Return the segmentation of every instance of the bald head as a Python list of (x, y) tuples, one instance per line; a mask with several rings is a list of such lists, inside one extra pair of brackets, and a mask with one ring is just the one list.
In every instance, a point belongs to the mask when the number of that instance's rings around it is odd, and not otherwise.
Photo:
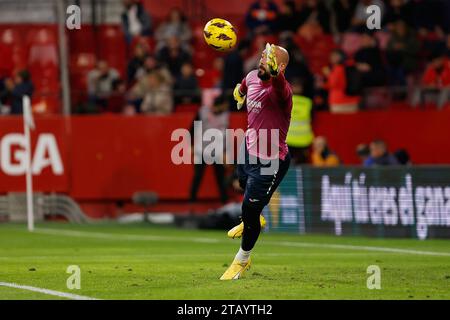
[[(285, 70), (289, 62), (289, 55), (286, 49), (280, 46), (275, 46), (275, 53), (276, 61), (277, 61), (280, 73), (284, 73)], [(261, 57), (258, 70), (258, 77), (262, 80), (267, 82), (270, 78), (270, 74), (267, 65), (267, 55), (266, 50), (264, 50)]]
[(279, 65), (284, 64), (284, 67), (283, 71), (287, 66), (289, 62), (289, 55), (286, 49), (280, 46), (275, 46), (275, 54), (277, 61)]

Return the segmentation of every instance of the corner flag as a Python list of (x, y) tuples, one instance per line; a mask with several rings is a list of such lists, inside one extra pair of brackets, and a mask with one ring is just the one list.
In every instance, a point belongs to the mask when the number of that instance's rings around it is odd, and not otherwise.
[(24, 129), (25, 143), (26, 165), (26, 190), (27, 210), (27, 214), (28, 230), (33, 232), (34, 228), (33, 198), (32, 174), (31, 169), (31, 152), (30, 129), (35, 130), (35, 125), (32, 113), (30, 98), (26, 94), (23, 98), (23, 113)]

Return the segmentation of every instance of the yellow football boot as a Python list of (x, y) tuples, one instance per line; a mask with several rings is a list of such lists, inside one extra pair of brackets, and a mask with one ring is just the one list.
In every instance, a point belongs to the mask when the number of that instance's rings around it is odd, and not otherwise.
[[(236, 239), (234, 238), (239, 238), (241, 237), (243, 232), (244, 226), (243, 222), (240, 223), (240, 224), (236, 226), (229, 230), (227, 234), (229, 238)], [(263, 229), (266, 225), (266, 221), (263, 215), (260, 215), (260, 220), (261, 228)]]
[(250, 257), (247, 262), (239, 262), (241, 261), (235, 259), (231, 265), (225, 272), (221, 277), (220, 280), (236, 280), (241, 278), (245, 272), (246, 271), (250, 269), (251, 261)]

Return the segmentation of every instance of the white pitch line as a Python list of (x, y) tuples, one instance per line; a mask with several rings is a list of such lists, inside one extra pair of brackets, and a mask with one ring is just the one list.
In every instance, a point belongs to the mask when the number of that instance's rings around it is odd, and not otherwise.
[[(108, 233), (67, 230), (59, 230), (44, 228), (39, 228), (34, 231), (34, 233), (79, 237), (86, 238), (86, 237), (104, 239), (119, 240), (117, 239), (136, 241), (172, 241), (189, 242), (212, 243), (224, 243), (229, 241), (203, 237), (204, 238), (194, 237), (193, 238), (187, 237), (153, 236), (149, 235), (112, 234)], [(278, 242), (274, 241), (263, 241), (263, 243), (276, 246), (301, 247), (310, 247), (336, 249), (370, 251), (407, 254), (418, 255), (443, 256), (450, 256), (450, 252), (439, 252), (416, 250), (374, 246), (364, 246), (340, 244), (314, 243), (304, 242), (294, 242), (282, 241)]]
[(60, 230), (44, 228), (35, 229), (35, 233), (61, 235), (79, 237), (88, 237), (102, 239), (110, 239), (117, 240), (118, 235), (122, 240), (141, 241), (181, 241), (208, 243), (217, 243), (221, 240), (211, 238), (185, 237), (156, 236), (148, 235), (141, 235), (119, 234), (113, 234), (94, 232), (81, 231), (67, 230)]
[(45, 294), (74, 300), (100, 300), (95, 298), (68, 293), (52, 290), (48, 289), (29, 286), (25, 285), (21, 285), (13, 283), (4, 282), (0, 282), (0, 286), (8, 287), (13, 288), (31, 291)]
[(438, 252), (415, 250), (385, 247), (371, 246), (344, 245), (334, 244), (307, 243), (299, 242), (300, 243), (292, 242), (283, 242), (277, 243), (273, 241), (269, 243), (275, 245), (277, 244), (285, 246), (296, 247), (316, 247), (338, 249), (344, 249), (357, 250), (370, 251), (387, 252), (396, 253), (411, 254), (420, 255), (443, 256), (450, 256), (450, 253), (442, 252)]

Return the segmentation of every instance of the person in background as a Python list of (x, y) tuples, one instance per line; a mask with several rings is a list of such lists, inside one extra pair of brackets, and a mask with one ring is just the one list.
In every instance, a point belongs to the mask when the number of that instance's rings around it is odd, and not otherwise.
[(394, 155), (399, 163), (399, 164), (404, 165), (411, 165), (412, 163), (410, 157), (410, 156), (407, 150), (402, 148), (403, 149), (399, 149), (394, 152)]
[(7, 109), (4, 105), (7, 99), (6, 94), (7, 93), (6, 88), (6, 83), (5, 83), (7, 79), (6, 77), (0, 76), (0, 115), (3, 114), (5, 114), (9, 112), (9, 106)]
[(412, 19), (413, 7), (412, 2), (407, 0), (390, 0), (386, 2), (386, 7), (385, 20), (384, 22), (388, 30), (392, 30), (394, 28), (394, 24), (399, 20), (403, 21), (409, 26), (413, 26), (413, 17)]
[(399, 164), (403, 165), (404, 166), (412, 165), (411, 158), (408, 151), (405, 149), (399, 149), (395, 151), (394, 152), (394, 157), (396, 157)]
[[(450, 10), (449, 1), (445, 0), (410, 0), (409, 2), (411, 6), (412, 15), (411, 19), (414, 25), (414, 28), (418, 30), (420, 37), (424, 39), (430, 35), (433, 35), (438, 38), (442, 38), (445, 34), (450, 32), (450, 27), (449, 23), (450, 15)], [(428, 46), (425, 42), (423, 46)]]
[(30, 99), (34, 91), (34, 87), (31, 78), (30, 73), (26, 70), (21, 70), (15, 74), (14, 79), (6, 78), (4, 81), (3, 89), (0, 93), (0, 101), (10, 101), (10, 106), (9, 113), (14, 115), (23, 114), (23, 97), (26, 95), (30, 97)]
[(416, 91), (413, 103), (412, 104), (416, 106), (419, 102), (423, 104), (425, 101), (426, 96), (430, 95), (430, 94), (436, 97), (436, 103), (439, 109), (441, 108), (448, 102), (450, 90), (450, 63), (444, 52), (439, 51), (434, 53), (431, 62), (429, 62), (423, 75), (421, 88)]
[(103, 60), (99, 60), (97, 64), (96, 68), (88, 72), (87, 76), (87, 80), (88, 94), (89, 103), (94, 105), (103, 109), (107, 107), (107, 103), (108, 99), (113, 91), (113, 82), (120, 78), (118, 71), (114, 68), (110, 68), (107, 62)]
[(173, 100), (171, 87), (158, 72), (150, 72), (150, 73), (142, 77), (130, 90), (128, 98), (130, 105), (134, 105), (137, 110), (135, 111), (148, 114), (163, 115), (171, 114), (173, 107)]
[(173, 98), (172, 91), (169, 85), (166, 84), (160, 74), (153, 72), (148, 75), (148, 89), (145, 93), (144, 99), (141, 105), (141, 112), (146, 114), (163, 115), (167, 115), (171, 113), (173, 108)]
[(214, 88), (221, 88), (223, 87), (224, 65), (224, 59), (221, 57), (216, 57), (213, 62), (213, 64), (212, 69), (208, 70), (206, 74), (209, 78), (211, 82), (211, 87)]
[(368, 145), (364, 143), (360, 144), (358, 144), (356, 148), (356, 153), (358, 157), (360, 160), (361, 165), (364, 165), (366, 161), (370, 156), (370, 149)]
[(379, 166), (398, 165), (399, 163), (396, 157), (388, 152), (386, 142), (380, 139), (376, 139), (370, 143), (370, 155), (364, 163), (364, 166)]
[(123, 30), (125, 35), (126, 42), (130, 44), (135, 37), (140, 36), (147, 36), (151, 34), (152, 20), (150, 16), (146, 11), (143, 5), (140, 0), (123, 0), (124, 10), (121, 16)]
[(299, 25), (298, 32), (301, 35), (305, 38), (314, 38), (314, 35), (319, 35), (324, 33), (329, 34), (330, 32), (330, 13), (326, 5), (320, 0), (308, 0), (301, 2), (302, 4), (298, 13), (297, 13)]
[(130, 61), (128, 62), (127, 69), (127, 79), (128, 83), (133, 83), (136, 79), (136, 74), (139, 69), (143, 67), (144, 63), (145, 60), (148, 54), (148, 52), (143, 45), (139, 44), (134, 48), (134, 54)]
[(384, 64), (382, 58), (382, 54), (377, 41), (372, 32), (367, 32), (362, 34), (361, 42), (361, 46), (354, 56), (356, 69), (362, 74), (361, 80), (363, 88), (382, 86), (386, 84), (386, 77)]
[(171, 85), (173, 84), (174, 80), (170, 72), (167, 67), (158, 62), (154, 56), (152, 55), (147, 55), (145, 58), (143, 65), (136, 71), (136, 73), (135, 77), (138, 83), (143, 77), (147, 75), (152, 72), (157, 72), (162, 78), (164, 83)]
[(117, 79), (113, 81), (112, 88), (112, 92), (108, 99), (108, 102), (106, 108), (102, 111), (104, 112), (115, 113), (122, 113), (127, 103), (126, 102), (126, 86), (125, 82), (121, 79)]
[[(194, 121), (201, 121), (202, 125), (203, 131), (214, 128), (220, 130), (225, 138), (225, 132), (229, 124), (229, 112), (228, 99), (223, 95), (219, 95), (214, 101), (213, 106), (202, 105)], [(191, 186), (190, 195), (190, 201), (194, 203), (197, 199), (197, 194), (207, 165), (205, 161), (211, 162), (215, 159), (204, 159), (203, 154), (204, 148), (209, 142), (206, 145), (201, 136), (195, 136), (194, 132), (194, 123), (193, 123), (190, 131), (193, 138), (194, 170), (194, 175)], [(214, 162), (212, 165), (214, 169), (217, 183), (220, 194), (221, 203), (226, 203), (228, 198), (225, 181), (224, 153), (222, 149), (221, 154), (210, 155), (217, 159), (221, 159), (223, 163), (218, 163)]]
[(174, 8), (170, 11), (168, 19), (159, 25), (155, 32), (155, 37), (157, 41), (156, 49), (157, 51), (161, 49), (168, 44), (169, 39), (172, 37), (178, 38), (183, 49), (189, 51), (190, 49), (190, 41), (192, 36), (192, 32), (185, 16), (182, 11), (178, 8)]
[(147, 91), (150, 90), (149, 78), (148, 76), (153, 73), (158, 75), (161, 81), (161, 85), (165, 87), (171, 88), (173, 85), (173, 80), (172, 76), (169, 71), (166, 67), (158, 63), (154, 56), (149, 55), (145, 59), (144, 65), (136, 72), (136, 81), (134, 85), (130, 88), (128, 95), (128, 101), (127, 114), (132, 114), (131, 106), (134, 106), (135, 110), (135, 114), (140, 112), (140, 107)]
[(392, 23), (392, 29), (391, 36), (388, 42), (387, 47), (386, 54), (388, 62), (389, 80), (390, 84), (396, 86), (404, 86), (407, 84), (406, 79), (407, 75), (411, 74), (417, 67), (418, 61), (418, 51), (420, 45), (416, 36), (414, 33), (403, 20), (398, 20)]
[(191, 56), (186, 50), (182, 48), (181, 44), (180, 39), (175, 36), (171, 36), (168, 40), (167, 46), (164, 47), (158, 51), (156, 55), (158, 61), (166, 65), (169, 70), (174, 78), (178, 77), (181, 72), (181, 66), (185, 63), (191, 61)]
[(443, 52), (436, 52), (432, 58), (431, 62), (427, 66), (423, 78), (423, 84), (427, 87), (435, 89), (441, 89), (450, 86), (449, 62), (446, 56)]
[(181, 68), (181, 74), (177, 78), (174, 85), (175, 104), (181, 104), (200, 103), (200, 90), (197, 79), (194, 73), (194, 69), (191, 63), (184, 63)]
[(304, 164), (309, 162), (310, 154), (310, 149), (314, 136), (311, 125), (312, 117), (312, 99), (303, 95), (303, 86), (301, 80), (297, 79), (292, 82), (293, 100), (293, 105), (290, 125), (286, 141), (292, 158), (293, 164)]
[[(227, 71), (223, 73), (222, 88), (222, 92), (228, 97), (230, 106), (234, 106), (234, 101), (232, 93), (236, 83), (242, 80), (244, 76), (244, 60), (249, 51), (250, 45), (250, 41), (243, 39), (245, 40), (240, 41), (236, 48), (224, 57), (224, 65), (223, 69)], [(233, 107), (232, 110), (236, 110)]]
[(302, 86), (302, 95), (311, 98), (314, 96), (314, 77), (309, 68), (305, 58), (302, 52), (299, 47), (295, 44), (293, 32), (284, 32), (279, 35), (279, 41), (281, 46), (285, 48), (288, 52), (290, 57), (289, 68), (285, 72), (285, 76), (288, 81), (300, 80)]
[(277, 19), (279, 14), (277, 5), (273, 1), (269, 0), (257, 0), (252, 4), (247, 12), (246, 17), (246, 25), (251, 35), (264, 33), (268, 33), (272, 32), (276, 30), (276, 25)]
[(259, 63), (260, 59), (260, 52), (264, 50), (267, 42), (267, 37), (263, 35), (259, 35), (259, 36), (254, 37), (252, 41), (253, 42), (252, 47), (253, 49), (244, 61), (244, 74), (246, 74), (253, 70), (258, 68)]
[(277, 29), (281, 32), (286, 31), (290, 31), (295, 33), (298, 27), (298, 20), (296, 17), (296, 8), (295, 1), (289, 0), (284, 0), (280, 7), (280, 13), (277, 18)]
[(341, 34), (349, 30), (358, 0), (334, 0), (332, 4), (332, 8), (334, 13), (335, 20), (335, 24), (337, 32)]
[(450, 59), (450, 33), (449, 33), (446, 38), (445, 45), (445, 50), (447, 58), (448, 59)]
[(337, 166), (341, 163), (337, 155), (329, 149), (327, 140), (324, 136), (319, 136), (314, 139), (313, 146), (312, 161), (312, 165), (318, 167), (332, 167)]
[(351, 96), (346, 93), (348, 79), (347, 78), (345, 61), (346, 59), (343, 51), (336, 49), (330, 55), (330, 62), (331, 68), (325, 67), (322, 72), (326, 78), (326, 80), (323, 86), (328, 92), (328, 104), (331, 112), (336, 113), (350, 113), (358, 111), (358, 105), (360, 101), (360, 96)]

